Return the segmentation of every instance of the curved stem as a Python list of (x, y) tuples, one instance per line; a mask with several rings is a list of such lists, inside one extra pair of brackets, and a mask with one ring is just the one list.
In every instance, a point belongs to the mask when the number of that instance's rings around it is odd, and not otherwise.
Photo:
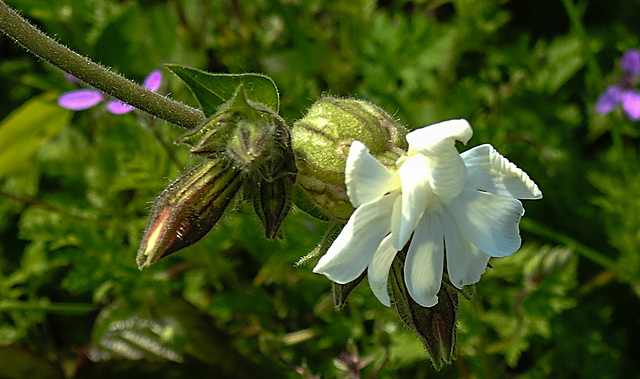
[(40, 311), (49, 313), (66, 314), (83, 314), (91, 312), (95, 310), (95, 305), (87, 303), (59, 303), (37, 302), (13, 300), (2, 300), (0, 303), (0, 313), (5, 312), (11, 312), (20, 311), (24, 312), (29, 311)]
[(522, 229), (527, 231), (550, 239), (565, 245), (572, 249), (579, 254), (601, 266), (617, 273), (620, 271), (615, 261), (603, 254), (582, 244), (570, 237), (546, 227), (528, 218), (522, 218), (520, 224)]
[(598, 64), (596, 58), (589, 45), (590, 41), (587, 33), (582, 22), (582, 15), (576, 4), (571, 0), (562, 0), (563, 5), (568, 16), (573, 31), (580, 40), (582, 51), (586, 61), (586, 65), (592, 77), (592, 83), (587, 84), (602, 83), (602, 75)]
[(76, 53), (44, 34), (0, 0), (0, 30), (37, 56), (80, 79), (103, 92), (150, 114), (170, 122), (186, 128), (194, 128), (204, 120), (205, 116), (201, 111), (148, 90), (116, 73)]

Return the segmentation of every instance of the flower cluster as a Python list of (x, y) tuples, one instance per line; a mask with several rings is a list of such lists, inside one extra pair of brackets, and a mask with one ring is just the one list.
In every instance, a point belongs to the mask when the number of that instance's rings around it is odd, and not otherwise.
[(542, 193), (528, 175), (501, 155), (490, 144), (481, 145), (460, 154), (455, 147), (456, 140), (465, 143), (472, 137), (472, 129), (466, 120), (450, 120), (419, 129), (407, 134), (408, 152), (398, 160), (394, 167), (385, 166), (371, 155), (367, 146), (357, 140), (352, 143), (347, 159), (345, 175), (347, 195), (356, 209), (341, 232), (315, 267), (314, 272), (323, 274), (335, 283), (346, 284), (356, 279), (367, 269), (369, 284), (376, 297), (388, 307), (391, 302), (387, 289), (390, 268), (397, 252), (408, 246), (404, 268), (404, 278), (409, 295), (422, 307), (436, 306), (443, 276), (445, 257), (449, 281), (458, 288), (478, 282), (491, 257), (506, 257), (520, 248), (519, 221), (524, 212), (520, 199), (540, 199)]
[(620, 81), (607, 87), (596, 101), (595, 108), (599, 114), (608, 114), (620, 105), (629, 119), (633, 121), (640, 120), (640, 93), (634, 88), (640, 76), (640, 51), (635, 49), (630, 49), (625, 52), (621, 58), (620, 65), (622, 76)]
[[(58, 99), (58, 104), (64, 108), (77, 111), (87, 109), (97, 105), (104, 100), (108, 98), (106, 95), (99, 91), (94, 89), (78, 89), (63, 93)], [(156, 92), (160, 87), (162, 80), (162, 73), (158, 70), (154, 70), (144, 79), (143, 86), (147, 89)], [(125, 114), (130, 112), (135, 108), (118, 100), (109, 100), (106, 105), (107, 110), (113, 114)], [(69, 81), (73, 82), (77, 80), (74, 76), (66, 76)]]

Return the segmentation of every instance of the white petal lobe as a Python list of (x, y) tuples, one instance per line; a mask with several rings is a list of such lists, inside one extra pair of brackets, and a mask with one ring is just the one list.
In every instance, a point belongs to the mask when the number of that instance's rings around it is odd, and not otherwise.
[(461, 234), (457, 226), (448, 211), (444, 211), (441, 218), (443, 224), (447, 269), (451, 283), (459, 289), (466, 285), (477, 283), (486, 269), (490, 256), (482, 252), (472, 245), (469, 240), (465, 236)]
[(393, 248), (391, 235), (389, 235), (384, 238), (376, 251), (368, 268), (368, 279), (371, 290), (379, 301), (384, 305), (388, 307), (391, 305), (388, 289), (388, 279), (391, 265), (398, 251)]
[(428, 159), (422, 155), (416, 155), (411, 157), (400, 167), (399, 172), (402, 185), (402, 217), (397, 230), (392, 229), (394, 236), (394, 246), (397, 250), (401, 250), (408, 240), (415, 229), (427, 206), (429, 188), (428, 167), (427, 169)]
[(431, 176), (431, 188), (434, 194), (443, 200), (451, 199), (457, 196), (462, 190), (467, 180), (467, 170), (464, 163), (455, 147), (451, 145), (451, 148), (443, 152), (443, 154), (434, 157), (430, 160), (429, 168)]
[(342, 284), (347, 283), (355, 279), (365, 270), (382, 239), (389, 233), (391, 212), (394, 199), (390, 196), (385, 196), (375, 201), (362, 205), (353, 213), (346, 225), (323, 257), (319, 261), (313, 271), (324, 275), (332, 281)]
[(374, 157), (370, 154), (369, 150), (364, 144), (359, 141), (354, 141), (350, 149), (346, 165), (345, 176), (345, 180), (348, 196), (352, 204), (356, 207), (374, 200), (388, 192), (392, 191), (400, 187), (400, 181), (397, 173), (391, 172)]
[(442, 225), (439, 216), (435, 215), (428, 217), (424, 217), (420, 222), (412, 240), (407, 255), (404, 268), (405, 280), (408, 292), (413, 299), (419, 304), (425, 307), (431, 307), (437, 304), (438, 300), (437, 295), (441, 285), (443, 270), (444, 250)]
[(461, 233), (467, 237), (472, 244), (485, 253), (495, 257), (504, 257), (510, 255), (519, 249), (521, 244), (518, 225), (524, 210), (519, 200), (507, 197), (503, 197), (480, 191), (466, 189), (448, 207)]
[(473, 134), (471, 127), (467, 121), (463, 119), (456, 119), (442, 122), (421, 128), (413, 131), (407, 134), (406, 138), (409, 144), (409, 155), (419, 153), (431, 156), (439, 155), (455, 146), (455, 141), (460, 141), (466, 144)]
[(461, 156), (468, 170), (469, 178), (469, 186), (501, 196), (506, 196), (521, 199), (538, 199), (542, 198), (542, 194), (540, 190), (533, 180), (522, 170), (499, 153), (490, 144), (484, 144), (468, 150), (462, 153)]

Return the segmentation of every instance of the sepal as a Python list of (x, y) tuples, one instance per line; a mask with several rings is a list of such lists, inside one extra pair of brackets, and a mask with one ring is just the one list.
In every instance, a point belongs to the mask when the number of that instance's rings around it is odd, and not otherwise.
[(422, 307), (412, 299), (407, 290), (403, 273), (404, 261), (404, 251), (398, 253), (392, 265), (389, 279), (393, 303), (402, 321), (417, 334), (429, 356), (436, 370), (440, 370), (446, 364), (450, 364), (456, 359), (457, 349), (457, 332), (456, 327), (458, 308), (458, 298), (456, 289), (444, 281), (438, 294), (438, 303), (432, 307)]
[(289, 174), (273, 181), (263, 181), (258, 183), (254, 194), (253, 203), (255, 212), (263, 226), (266, 238), (271, 239), (276, 237), (280, 237), (279, 229), (291, 206), (291, 194), (293, 183), (293, 178)]

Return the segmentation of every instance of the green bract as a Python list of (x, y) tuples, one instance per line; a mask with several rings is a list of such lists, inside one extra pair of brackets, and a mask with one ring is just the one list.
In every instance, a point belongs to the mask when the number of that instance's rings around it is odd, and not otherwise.
[(292, 131), (292, 143), (298, 169), (297, 183), (308, 198), (322, 211), (328, 215), (341, 219), (348, 219), (354, 209), (347, 196), (344, 175), (346, 162), (351, 144), (354, 140), (362, 141), (377, 159), (387, 166), (394, 166), (397, 159), (406, 152), (407, 144), (405, 138), (407, 131), (399, 122), (381, 108), (363, 100), (323, 97), (313, 104), (305, 117), (294, 124)]

